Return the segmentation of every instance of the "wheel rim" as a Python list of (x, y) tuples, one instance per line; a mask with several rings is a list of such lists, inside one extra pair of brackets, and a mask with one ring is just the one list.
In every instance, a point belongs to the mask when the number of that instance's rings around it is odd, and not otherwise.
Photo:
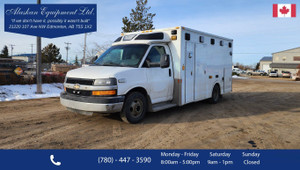
[(132, 117), (136, 118), (142, 115), (143, 111), (143, 103), (141, 99), (137, 99), (133, 100), (130, 106), (129, 111)]

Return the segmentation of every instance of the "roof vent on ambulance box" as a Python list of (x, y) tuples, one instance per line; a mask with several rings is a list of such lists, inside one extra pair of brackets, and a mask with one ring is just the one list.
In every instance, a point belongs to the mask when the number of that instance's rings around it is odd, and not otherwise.
[(163, 40), (164, 38), (164, 34), (161, 32), (157, 33), (143, 34), (138, 35), (135, 39), (136, 40)]
[(137, 34), (127, 34), (129, 35), (125, 35), (123, 39), (123, 41), (129, 41), (133, 39), (136, 35)]

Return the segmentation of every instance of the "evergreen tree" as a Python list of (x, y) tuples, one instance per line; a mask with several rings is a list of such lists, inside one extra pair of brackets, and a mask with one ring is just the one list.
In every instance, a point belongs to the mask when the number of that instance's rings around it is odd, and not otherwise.
[(133, 32), (138, 31), (149, 30), (154, 29), (153, 22), (153, 17), (157, 14), (148, 13), (151, 7), (146, 7), (148, 1), (146, 0), (136, 0), (136, 3), (137, 5), (135, 9), (131, 9), (130, 18), (129, 20), (127, 17), (122, 18), (123, 26), (122, 28), (123, 32)]
[(255, 67), (255, 70), (259, 70), (260, 63), (257, 63)]
[(62, 57), (60, 53), (60, 49), (55, 46), (55, 45), (51, 43), (52, 44), (49, 44), (45, 47), (43, 48), (42, 53), (42, 63), (59, 63), (63, 62)]
[(78, 56), (76, 54), (75, 61), (75, 65), (79, 65), (78, 58)]
[(5, 45), (1, 52), (0, 57), (1, 58), (8, 58), (9, 56), (8, 51), (8, 47)]

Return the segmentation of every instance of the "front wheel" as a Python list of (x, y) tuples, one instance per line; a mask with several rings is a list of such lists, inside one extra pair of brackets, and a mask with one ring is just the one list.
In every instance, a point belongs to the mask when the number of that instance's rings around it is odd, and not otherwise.
[(220, 93), (220, 87), (217, 85), (215, 85), (212, 92), (212, 96), (209, 100), (210, 103), (215, 104), (219, 102), (217, 101), (219, 101), (221, 96)]
[(142, 93), (138, 92), (132, 92), (126, 97), (122, 111), (120, 112), (120, 116), (123, 121), (125, 122), (134, 124), (140, 122), (145, 116), (147, 109), (147, 102), (146, 98)]

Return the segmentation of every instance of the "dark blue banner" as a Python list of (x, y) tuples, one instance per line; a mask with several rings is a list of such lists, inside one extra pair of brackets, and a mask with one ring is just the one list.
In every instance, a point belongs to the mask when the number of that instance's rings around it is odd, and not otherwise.
[(29, 35), (49, 38), (53, 38), (77, 34), (97, 31), (97, 8), (96, 4), (43, 4), (39, 5), (35, 4), (5, 4), (5, 8), (4, 12), (5, 18), (5, 31), (8, 32), (24, 34)]
[(112, 170), (129, 169), (141, 169), (145, 170), (162, 169), (166, 170), (183, 169), (204, 169), (208, 170), (213, 169), (234, 169), (238, 170), (245, 169), (269, 169), (276, 170), (289, 169), (287, 170), (299, 169), (300, 165), (300, 150), (0, 150), (0, 168), (3, 169), (59, 169), (86, 169), (90, 170), (97, 169), (108, 169)]

